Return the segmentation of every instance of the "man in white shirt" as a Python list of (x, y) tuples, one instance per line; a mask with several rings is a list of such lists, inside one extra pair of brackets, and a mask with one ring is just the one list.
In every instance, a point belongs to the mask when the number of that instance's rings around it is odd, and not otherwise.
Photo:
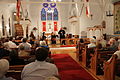
[(10, 37), (8, 42), (5, 42), (4, 45), (5, 46), (7, 47), (7, 50), (11, 50), (11, 48), (17, 48), (17, 46), (13, 41), (12, 43), (13, 38), (11, 37)]
[(95, 43), (94, 39), (90, 39), (90, 44), (88, 44), (88, 48), (92, 48), (96, 47), (96, 43), (95, 45), (96, 41)]
[(56, 66), (54, 64), (46, 62), (45, 61), (48, 56), (48, 50), (44, 48), (38, 48), (36, 51), (35, 56), (36, 54), (36, 61), (26, 65), (23, 70), (21, 75), (21, 79), (24, 80), (44, 80), (48, 77), (54, 76), (58, 76), (58, 70)]

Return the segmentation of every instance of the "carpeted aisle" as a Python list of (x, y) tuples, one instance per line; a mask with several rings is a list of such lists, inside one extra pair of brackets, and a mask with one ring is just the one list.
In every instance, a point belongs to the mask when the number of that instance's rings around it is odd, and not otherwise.
[(62, 80), (96, 80), (87, 72), (75, 61), (68, 55), (66, 54), (55, 54), (53, 55), (52, 56), (53, 60), (54, 58), (55, 63), (58, 68), (61, 79)]

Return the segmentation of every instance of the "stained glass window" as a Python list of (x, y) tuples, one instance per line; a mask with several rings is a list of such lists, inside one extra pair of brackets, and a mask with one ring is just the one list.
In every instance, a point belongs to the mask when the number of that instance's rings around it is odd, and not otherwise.
[(41, 15), (41, 20), (46, 20), (46, 12), (44, 8), (42, 8)]
[(52, 12), (50, 11), (52, 11), (50, 7), (49, 6), (47, 13), (47, 20), (52, 20)]
[(56, 8), (55, 7), (53, 14), (53, 20), (58, 20), (58, 12)]

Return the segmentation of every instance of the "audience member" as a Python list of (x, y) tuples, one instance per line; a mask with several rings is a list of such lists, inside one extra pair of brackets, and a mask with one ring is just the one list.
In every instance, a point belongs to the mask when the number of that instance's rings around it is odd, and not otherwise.
[(117, 59), (120, 59), (120, 43), (118, 46), (118, 50), (113, 54), (116, 54), (117, 55)]
[(32, 45), (34, 45), (34, 44), (35, 40), (34, 42), (35, 38), (34, 40), (31, 36), (30, 38), (30, 42), (28, 42)]
[(113, 38), (111, 38), (108, 43), (109, 45), (108, 50), (115, 51), (118, 49), (118, 44), (116, 44), (116, 40)]
[(90, 39), (90, 44), (88, 44), (88, 48), (92, 48), (96, 47), (96, 44), (94, 43), (96, 43), (94, 39)]
[(1, 41), (0, 43), (0, 59), (6, 56), (9, 56), (10, 51), (3, 48), (5, 47), (3, 45)]
[(77, 43), (76, 48), (78, 48), (80, 46), (84, 45), (84, 41), (81, 37), (80, 39)]
[(48, 50), (47, 50), (44, 48), (38, 48), (36, 51), (36, 55), (35, 53), (36, 57), (36, 61), (28, 64), (25, 66), (22, 72), (21, 77), (22, 80), (45, 80), (45, 78), (50, 77), (55, 75), (58, 76), (58, 72), (57, 67), (53, 64), (46, 62), (45, 61), (48, 56)]
[(8, 44), (9, 48), (17, 48), (17, 46), (13, 41), (12, 43), (13, 37), (10, 37), (9, 40)]
[(102, 47), (102, 48), (106, 48), (107, 42), (104, 38), (103, 36), (100, 41), (100, 43)]
[(0, 59), (0, 80), (16, 80), (11, 77), (6, 77), (5, 75), (7, 72), (9, 68), (9, 62), (5, 59)]
[(10, 65), (25, 65), (24, 59), (20, 59), (17, 52), (15, 51), (17, 50), (12, 50), (10, 53), (10, 61), (9, 59)]
[(40, 41), (40, 47), (42, 47), (49, 48), (46, 43), (45, 41)]
[(29, 52), (25, 51), (24, 46), (22, 45), (18, 48), (20, 48), (20, 50), (18, 54), (20, 55), (18, 56), (28, 56), (29, 54)]
[(4, 48), (8, 50), (9, 50), (9, 46), (8, 45), (9, 39), (7, 38), (5, 38), (5, 40), (3, 44)]
[(23, 38), (22, 43), (19, 44), (19, 49), (20, 47), (20, 46), (24, 46), (24, 50), (25, 50), (28, 51), (26, 50), (30, 51), (32, 46), (30, 46), (32, 45), (27, 42), (27, 38)]

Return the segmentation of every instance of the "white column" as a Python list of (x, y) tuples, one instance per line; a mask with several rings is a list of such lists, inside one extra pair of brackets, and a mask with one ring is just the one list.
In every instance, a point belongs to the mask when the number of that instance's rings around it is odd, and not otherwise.
[(26, 29), (29, 24), (30, 26), (30, 21), (26, 20), (28, 21), (23, 20), (25, 21), (20, 21), (21, 26), (22, 24), (23, 32), (23, 37), (26, 38)]

